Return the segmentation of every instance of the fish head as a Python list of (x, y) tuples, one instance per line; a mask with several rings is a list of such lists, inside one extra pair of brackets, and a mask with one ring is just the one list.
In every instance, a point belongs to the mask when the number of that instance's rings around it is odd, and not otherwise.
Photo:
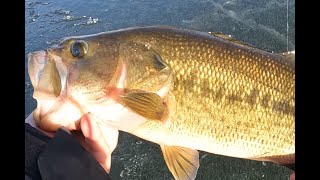
[(39, 126), (46, 130), (55, 130), (62, 125), (67, 126), (71, 126), (89, 111), (83, 106), (89, 101), (98, 100), (105, 97), (103, 93), (103, 89), (108, 86), (116, 86), (121, 75), (121, 65), (119, 62), (119, 44), (111, 39), (107, 40), (98, 36), (73, 36), (61, 40), (59, 44), (42, 51), (33, 52), (28, 54), (28, 71), (31, 82), (34, 89), (33, 98), (37, 100), (37, 107), (34, 113), (34, 118)]
[[(152, 49), (144, 45), (121, 39), (113, 34), (95, 34), (97, 35), (79, 36), (75, 36), (62, 39), (59, 44), (46, 50), (30, 53), (28, 57), (28, 71), (34, 90), (33, 96), (37, 101), (37, 107), (34, 113), (34, 118), (36, 122), (42, 129), (54, 131), (62, 125), (72, 129), (76, 129), (77, 124), (84, 115), (89, 112), (101, 119), (109, 121), (119, 129), (125, 124), (129, 124), (130, 117), (135, 116), (133, 119), (144, 119), (119, 103), (119, 96), (125, 96), (125, 92), (137, 92), (156, 93), (161, 97), (166, 96), (171, 84), (171, 71), (163, 61), (160, 55)], [(137, 123), (143, 121), (136, 120)]]

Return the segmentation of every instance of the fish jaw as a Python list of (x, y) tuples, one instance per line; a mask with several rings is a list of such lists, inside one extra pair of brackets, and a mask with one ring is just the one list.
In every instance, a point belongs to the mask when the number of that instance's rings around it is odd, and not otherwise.
[(52, 100), (58, 98), (65, 89), (67, 81), (67, 68), (63, 62), (61, 57), (51, 54), (46, 51), (37, 51), (39, 52), (30, 53), (28, 56), (28, 71), (31, 82), (34, 88), (34, 92), (33, 97), (36, 99), (41, 99)]
[(79, 120), (87, 111), (82, 107), (80, 103), (70, 96), (70, 91), (69, 93), (67, 88), (68, 71), (67, 66), (63, 63), (62, 58), (58, 56), (53, 54), (49, 51), (39, 51), (28, 54), (28, 71), (31, 82), (34, 88), (34, 92), (33, 96), (37, 103), (37, 107), (34, 112), (33, 116), (37, 125), (44, 130), (51, 131), (55, 131), (61, 126), (65, 126), (71, 129), (77, 129), (77, 124)]
[[(140, 116), (113, 100), (113, 96), (117, 96), (122, 93), (111, 91), (108, 93), (100, 93), (84, 96), (80, 93), (74, 92), (72, 84), (78, 77), (77, 69), (71, 66), (66, 66), (63, 62), (62, 58), (52, 53), (49, 51), (40, 51), (29, 54), (28, 70), (31, 81), (34, 88), (34, 93), (33, 97), (37, 100), (37, 107), (35, 110), (33, 115), (37, 125), (43, 130), (52, 131), (56, 131), (59, 127), (64, 126), (71, 130), (74, 129), (79, 129), (80, 121), (84, 115), (90, 112), (97, 121), (103, 124), (125, 132), (129, 132), (137, 127), (147, 121), (144, 117)], [(46, 72), (44, 71), (47, 65), (53, 65), (48, 61), (53, 61), (61, 81), (61, 91), (58, 96), (54, 93), (54, 89), (46, 86), (41, 81), (45, 80), (50, 81), (50, 77), (45, 77)], [(114, 89), (123, 89), (126, 78), (126, 66), (122, 63), (118, 69), (114, 78), (116, 82)]]

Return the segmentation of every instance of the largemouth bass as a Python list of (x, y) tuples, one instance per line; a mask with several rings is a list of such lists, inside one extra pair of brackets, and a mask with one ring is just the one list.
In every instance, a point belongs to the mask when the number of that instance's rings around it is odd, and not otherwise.
[(137, 27), (89, 35), (64, 38), (57, 46), (29, 54), (29, 74), (34, 90), (34, 96), (38, 104), (34, 116), (39, 127), (45, 130), (54, 131), (61, 126), (63, 121), (76, 121), (89, 112), (99, 121), (115, 129), (123, 131), (160, 145), (167, 165), (175, 179), (195, 179), (199, 165), (199, 157), (198, 150), (221, 155), (261, 161), (269, 161), (286, 165), (295, 163), (295, 63), (292, 54), (286, 55), (267, 52), (221, 36), (207, 33), (168, 27)]

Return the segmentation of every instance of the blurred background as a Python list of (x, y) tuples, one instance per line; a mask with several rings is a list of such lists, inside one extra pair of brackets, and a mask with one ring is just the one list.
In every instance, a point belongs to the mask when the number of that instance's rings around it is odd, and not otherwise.
[[(45, 49), (56, 43), (60, 39), (67, 36), (91, 34), (106, 31), (135, 26), (162, 25), (179, 27), (207, 32), (219, 32), (230, 35), (234, 38), (261, 49), (274, 52), (283, 52), (295, 50), (295, 0), (166, 0), (92, 0), (88, 1), (74, 0), (25, 0), (25, 7), (25, 118), (36, 108), (36, 102), (32, 97), (33, 89), (27, 73), (27, 56), (29, 52)], [(113, 154), (112, 161), (111, 176), (115, 180), (135, 179), (139, 180), (150, 179), (158, 180), (173, 179), (165, 164), (159, 145), (145, 141), (132, 135), (121, 132), (118, 145)], [(259, 162), (227, 157), (200, 152), (200, 167), (196, 179), (207, 180), (252, 180), (256, 179), (275, 180), (287, 180), (291, 170), (279, 165), (268, 162)]]

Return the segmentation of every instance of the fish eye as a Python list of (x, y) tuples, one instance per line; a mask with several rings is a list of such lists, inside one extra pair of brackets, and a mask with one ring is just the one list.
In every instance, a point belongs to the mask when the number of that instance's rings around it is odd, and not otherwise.
[(71, 54), (74, 56), (72, 57), (76, 57), (78, 58), (84, 56), (88, 51), (88, 45), (85, 41), (81, 40), (76, 40), (78, 41), (73, 42), (70, 48)]

